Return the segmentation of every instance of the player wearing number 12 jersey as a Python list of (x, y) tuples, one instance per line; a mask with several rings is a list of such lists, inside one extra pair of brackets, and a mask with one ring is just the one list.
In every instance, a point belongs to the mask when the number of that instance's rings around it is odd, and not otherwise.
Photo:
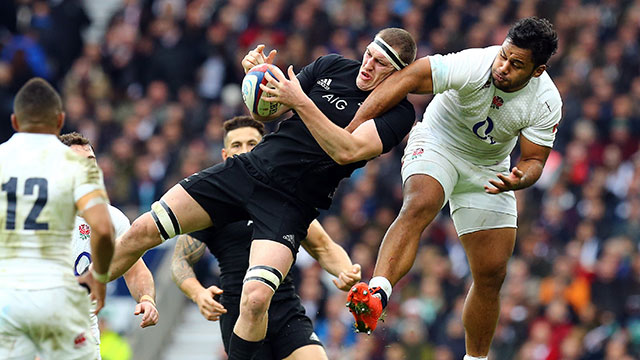
[[(54, 89), (44, 80), (36, 78), (27, 82), (16, 95), (11, 121), (16, 133), (0, 147), (0, 359), (33, 359), (38, 352), (46, 359), (94, 359), (98, 357), (96, 341), (89, 328), (89, 299), (78, 281), (87, 283), (97, 304), (97, 312), (104, 304), (105, 282), (109, 279), (108, 269), (113, 253), (113, 228), (107, 206), (108, 201), (100, 170), (95, 162), (78, 155), (56, 138), (64, 122), (61, 99)], [(94, 232), (91, 240), (94, 269), (77, 280), (73, 273), (70, 252), (71, 236), (76, 213), (82, 215)]]

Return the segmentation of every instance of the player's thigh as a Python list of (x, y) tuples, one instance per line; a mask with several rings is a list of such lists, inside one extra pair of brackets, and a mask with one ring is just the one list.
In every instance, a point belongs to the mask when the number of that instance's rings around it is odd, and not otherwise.
[(280, 273), (281, 279), (278, 281), (281, 282), (286, 277), (294, 259), (291, 251), (287, 245), (271, 240), (267, 240), (257, 239), (252, 241), (250, 253), (249, 265), (249, 269), (256, 266), (267, 266), (277, 269)]
[(309, 225), (318, 215), (317, 210), (281, 192), (268, 187), (256, 182), (254, 192), (248, 202), (247, 209), (254, 224), (254, 231), (249, 262), (251, 267), (258, 265), (264, 265), (276, 268), (280, 271), (283, 279), (286, 275), (297, 254), (301, 242), (306, 236)]
[(182, 185), (176, 184), (162, 196), (161, 201), (164, 201), (171, 210), (177, 219), (182, 233), (187, 233), (209, 227), (212, 223), (211, 218), (205, 210), (185, 189)]
[(51, 298), (45, 305), (48, 309), (52, 309), (48, 317), (47, 326), (49, 330), (41, 340), (39, 346), (44, 359), (67, 359), (71, 360), (92, 359), (99, 359), (98, 341), (94, 336), (90, 326), (89, 314), (90, 310), (89, 299), (85, 290), (78, 286), (70, 286), (65, 288), (59, 288), (60, 295)]
[(246, 203), (254, 191), (254, 182), (240, 159), (234, 157), (228, 159), (224, 162), (203, 170), (184, 179), (165, 194), (162, 198), (173, 211), (181, 228), (182, 234), (205, 228), (213, 225), (221, 227), (231, 222), (251, 219), (245, 209)]
[[(7, 360), (34, 360), (37, 353), (35, 345), (31, 341), (25, 334), (21, 333), (10, 334), (6, 333), (0, 333), (0, 359)], [(0, 321), (2, 321), (1, 317)]]
[(0, 359), (19, 360), (33, 360), (36, 354), (36, 347), (24, 331), (22, 321), (24, 317), (29, 315), (22, 312), (24, 301), (22, 296), (18, 292), (13, 289), (0, 288), (0, 319)]
[(460, 239), (465, 250), (473, 277), (476, 282), (481, 281), (485, 282), (489, 285), (501, 285), (506, 273), (507, 264), (513, 252), (516, 238), (516, 229), (512, 227), (503, 227), (472, 232), (461, 236)]
[(297, 349), (289, 356), (283, 359), (288, 360), (321, 360), (328, 359), (326, 352), (322, 345), (313, 344), (307, 345)]
[(85, 290), (78, 286), (69, 286), (43, 290), (21, 291), (19, 295), (21, 304), (16, 304), (7, 311), (14, 315), (21, 314), (20, 322), (22, 329), (35, 346), (44, 359), (98, 359), (97, 342), (90, 329), (89, 316), (89, 300)]
[(409, 205), (413, 207), (426, 207), (439, 210), (445, 205), (458, 181), (458, 173), (454, 164), (451, 160), (452, 156), (447, 153), (443, 148), (422, 137), (418, 136), (419, 132), (415, 132), (410, 138), (404, 153), (401, 172), (403, 185), (403, 208)]
[(458, 236), (486, 230), (505, 228), (517, 229), (517, 209), (514, 191), (503, 192), (498, 194), (489, 194), (484, 190), (484, 186), (489, 184), (489, 179), (496, 178), (496, 173), (505, 173), (509, 171), (509, 165), (508, 161), (496, 165), (488, 166), (478, 165), (460, 158), (456, 163), (456, 167), (459, 173), (459, 180), (450, 198), (450, 206), (451, 214)]

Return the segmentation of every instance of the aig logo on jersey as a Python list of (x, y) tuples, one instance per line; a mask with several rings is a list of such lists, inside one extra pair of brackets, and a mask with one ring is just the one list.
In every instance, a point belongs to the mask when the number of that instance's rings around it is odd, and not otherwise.
[(343, 110), (348, 106), (348, 102), (346, 100), (342, 99), (338, 96), (331, 94), (327, 94), (322, 96), (322, 98), (323, 98), (329, 102), (329, 103), (334, 105), (338, 110)]

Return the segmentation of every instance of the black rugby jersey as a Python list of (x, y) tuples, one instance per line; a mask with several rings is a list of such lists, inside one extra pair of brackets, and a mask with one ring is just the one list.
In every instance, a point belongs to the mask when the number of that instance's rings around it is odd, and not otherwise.
[[(253, 230), (253, 225), (251, 221), (245, 220), (231, 223), (221, 228), (212, 227), (189, 234), (189, 235), (206, 244), (210, 251), (218, 260), (221, 272), (219, 287), (224, 291), (223, 296), (227, 299), (235, 297), (239, 300), (241, 294), (244, 276), (248, 268), (250, 248)], [(296, 297), (294, 284), (289, 272), (275, 293), (272, 301), (277, 301)]]
[[(251, 152), (240, 156), (249, 160), (251, 164), (273, 181), (276, 187), (295, 196), (312, 206), (324, 209), (329, 208), (333, 194), (340, 180), (350, 176), (354, 170), (365, 165), (366, 161), (343, 165), (337, 164), (319, 145), (295, 110), (292, 117), (282, 121), (275, 132), (267, 135)], [(361, 104), (370, 92), (362, 91), (355, 85), (361, 63), (334, 54), (321, 57), (305, 67), (297, 77), (304, 91), (324, 114), (334, 123), (343, 128), (349, 124)], [(411, 103), (405, 98), (397, 106), (374, 120), (383, 145), (383, 154), (402, 141), (411, 128), (415, 119), (415, 112)]]

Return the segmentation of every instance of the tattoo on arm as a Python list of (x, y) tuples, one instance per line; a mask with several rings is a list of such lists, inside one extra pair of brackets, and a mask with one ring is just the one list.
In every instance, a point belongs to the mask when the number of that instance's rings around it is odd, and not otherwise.
[(197, 261), (201, 259), (205, 252), (206, 246), (204, 243), (188, 235), (182, 235), (178, 237), (173, 255), (171, 268), (172, 272), (172, 277), (175, 283), (179, 286), (187, 279), (196, 277), (192, 267)]

